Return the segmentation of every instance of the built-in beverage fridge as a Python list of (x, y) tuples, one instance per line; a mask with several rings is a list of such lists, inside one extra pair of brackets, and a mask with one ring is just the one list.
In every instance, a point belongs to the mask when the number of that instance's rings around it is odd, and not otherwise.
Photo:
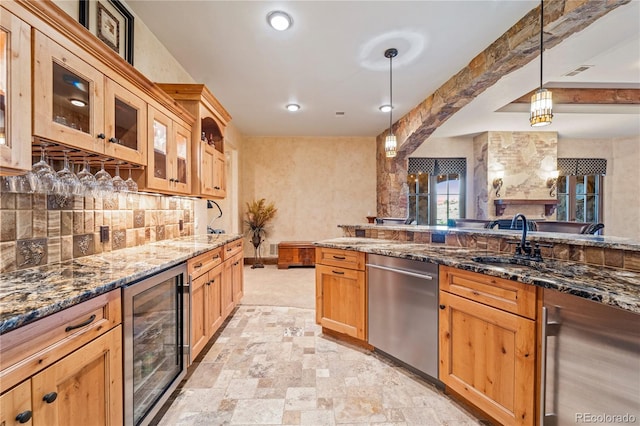
[(125, 425), (145, 425), (149, 423), (186, 373), (188, 354), (188, 330), (185, 311), (188, 307), (188, 284), (186, 280), (186, 265), (183, 264), (124, 287), (123, 292), (124, 346), (124, 393)]

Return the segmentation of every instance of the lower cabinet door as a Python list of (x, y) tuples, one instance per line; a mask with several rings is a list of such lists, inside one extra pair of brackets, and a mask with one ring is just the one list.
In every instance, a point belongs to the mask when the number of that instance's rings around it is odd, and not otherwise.
[(31, 381), (27, 380), (0, 396), (0, 425), (7, 426), (28, 425), (32, 425), (31, 390)]
[(221, 297), (223, 274), (223, 265), (221, 264), (212, 269), (208, 274), (208, 280), (206, 292), (207, 304), (206, 316), (208, 341), (213, 336), (223, 322), (222, 301)]
[(461, 297), (440, 290), (439, 341), (439, 379), (451, 389), (498, 421), (503, 425), (533, 425), (535, 413), (535, 356), (536, 346), (535, 321), (528, 319)]
[(231, 268), (232, 274), (232, 287), (234, 304), (237, 305), (239, 304), (243, 296), (243, 256), (241, 253), (234, 256), (232, 260)]
[(121, 325), (104, 334), (32, 377), (33, 426), (76, 425), (101, 425), (108, 426), (123, 424), (122, 363), (122, 336)]
[(317, 264), (316, 269), (316, 322), (324, 327), (366, 341), (366, 295), (365, 272), (355, 270)]
[(197, 278), (193, 279), (191, 285), (191, 328), (191, 339), (190, 346), (191, 358), (190, 362), (193, 363), (195, 359), (207, 343), (209, 338), (207, 330), (207, 290), (208, 274), (205, 273)]
[(221, 292), (221, 297), (222, 313), (225, 318), (232, 312), (235, 306), (233, 295), (233, 276), (232, 259), (227, 259), (223, 264), (224, 270), (222, 279)]

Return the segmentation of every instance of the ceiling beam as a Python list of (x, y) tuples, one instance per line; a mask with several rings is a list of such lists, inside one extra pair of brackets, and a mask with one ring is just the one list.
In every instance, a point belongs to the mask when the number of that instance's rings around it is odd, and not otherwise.
[[(580, 88), (557, 88), (547, 87), (552, 92), (554, 105), (561, 104), (594, 104), (607, 105), (612, 104), (621, 105), (619, 104), (629, 105), (640, 104), (640, 89), (602, 89)], [(519, 104), (530, 104), (531, 98), (535, 90), (513, 101), (512, 103)]]

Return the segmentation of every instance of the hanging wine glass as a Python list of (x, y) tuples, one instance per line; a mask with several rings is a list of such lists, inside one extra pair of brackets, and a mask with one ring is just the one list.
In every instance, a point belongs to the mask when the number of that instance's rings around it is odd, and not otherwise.
[(119, 164), (116, 164), (115, 169), (115, 175), (112, 179), (113, 190), (116, 192), (126, 192), (127, 190), (127, 185), (124, 180), (120, 177), (119, 172)]
[(58, 178), (60, 183), (59, 188), (61, 194), (66, 195), (82, 195), (83, 187), (75, 173), (71, 169), (68, 154), (68, 150), (63, 150), (64, 158), (63, 168), (57, 172)]
[(127, 186), (127, 190), (130, 192), (138, 192), (138, 186), (136, 182), (132, 179), (132, 168), (129, 168), (129, 170), (128, 179), (124, 182)]
[(95, 175), (96, 181), (96, 185), (98, 196), (105, 198), (111, 198), (113, 194), (114, 189), (111, 175), (104, 169), (104, 159), (101, 163), (101, 168)]
[(88, 196), (95, 196), (96, 188), (97, 184), (95, 176), (90, 172), (89, 167), (88, 161), (85, 157), (82, 170), (77, 173), (78, 178), (84, 189), (84, 194)]
[(49, 194), (56, 192), (58, 189), (59, 183), (57, 175), (52, 167), (48, 163), (46, 159), (46, 153), (45, 149), (46, 145), (42, 143), (41, 148), (41, 159), (32, 166), (32, 171), (36, 176), (38, 180), (37, 191), (42, 193)]

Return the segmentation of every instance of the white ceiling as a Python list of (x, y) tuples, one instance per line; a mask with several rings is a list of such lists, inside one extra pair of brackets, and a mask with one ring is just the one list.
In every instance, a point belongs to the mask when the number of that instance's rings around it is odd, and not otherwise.
[[(394, 122), (427, 97), (540, 2), (525, 0), (423, 1), (185, 1), (128, 0), (127, 4), (158, 38), (196, 81), (206, 84), (232, 116), (235, 126), (245, 135), (280, 136), (376, 136), (388, 127), (388, 114), (379, 112), (378, 107), (389, 102), (389, 60), (383, 56), (386, 48), (395, 47), (400, 52), (393, 62), (393, 84)], [(565, 86), (572, 83), (581, 87), (611, 86), (640, 88), (640, 0), (634, 0), (629, 4), (618, 8), (578, 34), (545, 53), (544, 62), (545, 84)], [(539, 62), (534, 62), (506, 76), (459, 112), (436, 131), (433, 137), (452, 137), (492, 130), (529, 130), (528, 112), (495, 112), (513, 100), (536, 88), (539, 80)], [(557, 131), (563, 137), (614, 137), (640, 134), (640, 107), (613, 110), (586, 108), (581, 113), (556, 111), (553, 124), (542, 130)], [(267, 25), (266, 14), (274, 10), (284, 10), (293, 17), (294, 26), (286, 32), (277, 32)], [(585, 63), (594, 67), (573, 77), (562, 76)], [(285, 104), (299, 103), (303, 109), (295, 113), (286, 112)]]

